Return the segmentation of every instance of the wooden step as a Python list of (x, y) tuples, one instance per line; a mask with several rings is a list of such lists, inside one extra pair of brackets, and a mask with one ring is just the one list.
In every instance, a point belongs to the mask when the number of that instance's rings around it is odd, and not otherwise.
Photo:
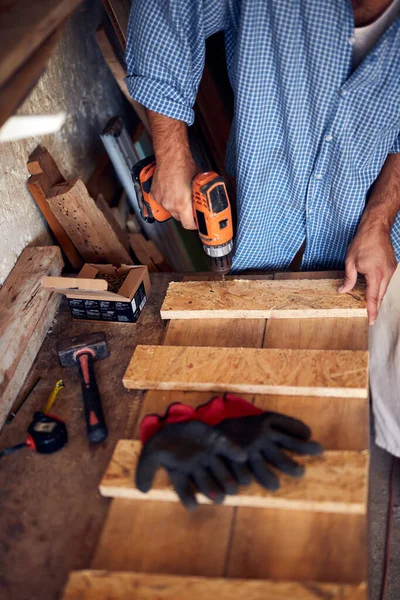
[(349, 294), (338, 294), (338, 281), (334, 279), (316, 280), (300, 280), (274, 281), (237, 279), (237, 280), (218, 281), (170, 282), (161, 311), (161, 318), (166, 319), (202, 319), (206, 318), (217, 319), (234, 318), (238, 319), (271, 318), (365, 317), (366, 315), (365, 284), (359, 283)]
[(291, 350), (263, 348), (180, 347), (176, 346), (140, 346), (136, 348), (123, 380), (125, 387), (135, 389), (212, 391), (264, 394), (368, 398), (368, 351), (316, 350)]
[(326, 584), (310, 582), (297, 583), (293, 582), (193, 577), (126, 572), (90, 571), (75, 571), (70, 574), (62, 600), (123, 600), (210, 600), (218, 598), (218, 600), (320, 600), (324, 598), (331, 600), (367, 600), (366, 584), (354, 585)]
[[(300, 480), (279, 473), (281, 484), (280, 489), (271, 493), (255, 482), (248, 486), (242, 487), (237, 495), (226, 496), (224, 505), (231, 506), (266, 508), (354, 514), (366, 514), (369, 452), (339, 451), (329, 451), (318, 457), (296, 457), (297, 461), (306, 467), (305, 475)], [(170, 483), (167, 473), (161, 468), (156, 475), (153, 489), (145, 495), (137, 489), (134, 483), (134, 476), (142, 444), (135, 440), (119, 440), (100, 487), (101, 494), (108, 497), (179, 502), (178, 498)], [(209, 504), (210, 500), (201, 494), (197, 494), (198, 502)]]

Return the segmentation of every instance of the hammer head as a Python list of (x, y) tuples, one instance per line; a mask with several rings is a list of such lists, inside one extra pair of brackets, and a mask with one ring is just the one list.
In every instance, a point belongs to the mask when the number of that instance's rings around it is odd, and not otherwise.
[(81, 352), (87, 348), (92, 356), (94, 361), (109, 357), (109, 353), (107, 345), (106, 336), (104, 332), (96, 332), (89, 334), (85, 334), (65, 339), (58, 343), (56, 348), (61, 366), (66, 367), (75, 366), (77, 363), (76, 354), (79, 350)]

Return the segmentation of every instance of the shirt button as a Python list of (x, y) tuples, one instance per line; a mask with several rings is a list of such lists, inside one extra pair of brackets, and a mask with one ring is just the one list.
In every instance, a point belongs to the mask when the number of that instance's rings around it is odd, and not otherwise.
[(333, 136), (330, 134), (329, 134), (325, 136), (325, 140), (328, 142), (331, 142), (333, 140)]
[(346, 89), (339, 88), (341, 89), (339, 89), (339, 94), (342, 96), (348, 95), (346, 94), (348, 93)]
[(352, 36), (348, 38), (348, 41), (350, 45), (354, 45), (355, 41), (355, 38), (356, 37)]
[(321, 173), (317, 173), (315, 176), (316, 179), (321, 180), (322, 178), (323, 177)]

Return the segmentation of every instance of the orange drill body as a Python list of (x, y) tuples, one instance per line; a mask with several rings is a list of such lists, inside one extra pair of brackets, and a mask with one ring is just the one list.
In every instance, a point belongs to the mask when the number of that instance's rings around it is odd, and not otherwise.
[[(209, 257), (212, 270), (224, 274), (229, 272), (232, 262), (233, 238), (233, 230), (231, 208), (224, 179), (213, 172), (204, 172), (195, 176), (192, 182), (193, 215), (204, 250)], [(155, 168), (154, 157), (148, 157), (135, 165), (132, 173), (142, 217), (148, 222), (163, 222), (171, 218), (171, 214), (155, 201), (150, 194), (152, 179)]]
[(133, 167), (132, 174), (142, 218), (149, 223), (160, 222), (164, 222), (169, 219), (172, 218), (170, 213), (154, 200), (150, 193), (152, 182), (156, 164), (153, 156), (151, 156), (139, 162)]

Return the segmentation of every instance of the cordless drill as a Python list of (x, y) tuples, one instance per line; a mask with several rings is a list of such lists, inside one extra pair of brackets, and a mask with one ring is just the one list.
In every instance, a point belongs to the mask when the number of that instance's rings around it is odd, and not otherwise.
[[(195, 176), (192, 182), (193, 215), (204, 251), (209, 256), (211, 270), (224, 276), (230, 271), (232, 263), (233, 235), (231, 208), (224, 179), (213, 172), (204, 172)], [(171, 218), (171, 214), (155, 201), (150, 192), (156, 164), (153, 155), (135, 164), (132, 170), (132, 174), (142, 218), (148, 223), (163, 222)]]

